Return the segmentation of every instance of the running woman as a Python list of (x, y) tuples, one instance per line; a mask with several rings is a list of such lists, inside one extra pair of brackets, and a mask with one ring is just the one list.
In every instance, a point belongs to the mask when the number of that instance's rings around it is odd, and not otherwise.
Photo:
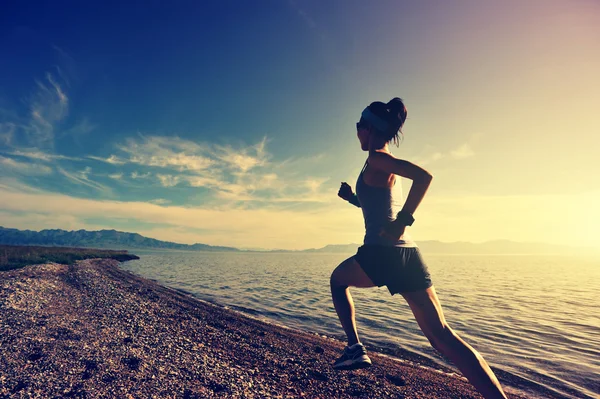
[[(347, 183), (343, 182), (337, 195), (362, 209), (366, 230), (364, 244), (358, 249), (357, 254), (341, 263), (332, 273), (330, 280), (333, 303), (348, 340), (348, 345), (333, 365), (334, 369), (343, 370), (369, 367), (371, 363), (365, 348), (359, 340), (355, 320), (355, 310), (349, 287), (366, 288), (386, 285), (391, 295), (399, 293), (406, 299), (420, 328), (433, 347), (454, 363), (464, 375), (485, 398), (506, 398), (497, 378), (481, 355), (457, 335), (447, 323), (429, 273), (417, 246), (405, 232), (406, 226), (411, 226), (414, 221), (413, 215), (424, 197), (432, 180), (432, 175), (421, 167), (407, 161), (396, 158), (390, 153), (389, 142), (399, 145), (399, 135), (407, 116), (406, 108), (401, 98), (394, 98), (389, 103), (374, 102), (364, 109), (357, 125), (357, 134), (362, 150), (368, 152), (368, 157), (356, 183), (356, 195)], [(412, 180), (412, 185), (401, 211), (394, 217), (392, 209), (393, 200), (392, 189), (396, 181), (396, 175)]]

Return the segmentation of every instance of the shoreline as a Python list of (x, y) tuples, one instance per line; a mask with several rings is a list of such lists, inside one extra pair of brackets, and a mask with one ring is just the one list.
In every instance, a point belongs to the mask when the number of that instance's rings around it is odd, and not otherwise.
[[(345, 372), (333, 371), (331, 364), (345, 345), (331, 338), (296, 330), (258, 319), (193, 297), (188, 293), (166, 287), (120, 268), (118, 260), (81, 260), (75, 265), (44, 264), (1, 273), (0, 284), (0, 398), (25, 397), (84, 397), (251, 398), (481, 398), (462, 377), (376, 352), (370, 352), (374, 365), (368, 369)], [(527, 397), (509, 390), (509, 397), (517, 399)]]
[[(458, 378), (468, 383), (459, 371), (451, 368), (445, 364), (437, 362), (418, 353), (401, 348), (392, 348), (385, 346), (376, 346), (367, 343), (368, 354), (371, 358), (373, 353), (396, 362), (427, 370), (454, 378)], [(242, 317), (251, 319), (286, 330), (295, 331), (308, 335), (322, 338), (338, 345), (342, 348), (346, 344), (337, 337), (285, 325), (272, 320), (264, 316), (257, 316), (258, 312), (252, 309), (224, 304), (198, 297), (192, 292), (182, 289), (164, 285), (164, 286), (205, 304), (238, 314)], [(501, 382), (506, 394), (511, 398), (519, 398), (540, 399), (544, 398), (567, 399), (564, 395), (537, 383), (535, 389), (530, 387), (533, 382), (495, 367), (492, 368), (497, 377), (504, 379)], [(150, 281), (163, 286), (158, 280), (150, 279)], [(505, 381), (509, 381), (510, 385), (506, 386)], [(126, 271), (137, 276), (134, 272)]]

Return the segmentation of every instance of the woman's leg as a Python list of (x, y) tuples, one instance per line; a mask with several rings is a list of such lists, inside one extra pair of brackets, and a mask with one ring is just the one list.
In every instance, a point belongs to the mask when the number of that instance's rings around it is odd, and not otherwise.
[(403, 294), (411, 309), (421, 329), (432, 345), (435, 348), (454, 363), (464, 375), (486, 399), (495, 398), (507, 399), (498, 380), (486, 362), (480, 354), (457, 335), (446, 323), (440, 303), (434, 288), (430, 286), (427, 290)]
[(351, 257), (340, 264), (332, 273), (330, 280), (331, 293), (335, 309), (348, 339), (348, 346), (351, 346), (359, 342), (356, 326), (354, 304), (349, 289), (350, 286), (363, 288), (374, 287), (374, 285), (355, 259)]

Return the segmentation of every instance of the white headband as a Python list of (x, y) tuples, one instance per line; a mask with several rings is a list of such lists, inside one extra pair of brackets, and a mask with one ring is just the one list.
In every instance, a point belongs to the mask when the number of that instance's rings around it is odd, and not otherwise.
[(385, 133), (388, 129), (389, 128), (389, 124), (385, 121), (371, 112), (368, 108), (365, 108), (361, 115), (361, 117), (372, 125), (378, 130)]

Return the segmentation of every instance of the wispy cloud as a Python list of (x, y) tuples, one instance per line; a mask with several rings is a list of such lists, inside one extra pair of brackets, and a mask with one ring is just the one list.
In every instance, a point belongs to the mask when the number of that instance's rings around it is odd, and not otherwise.
[(87, 156), (86, 158), (98, 161), (115, 165), (122, 165), (126, 163), (128, 163), (127, 162), (114, 155), (112, 155), (107, 158), (95, 156)]
[(325, 153), (318, 154), (306, 157), (297, 157), (289, 158), (285, 160), (281, 161), (277, 164), (278, 168), (296, 168), (304, 165), (317, 163), (322, 161), (327, 157)]
[(91, 168), (87, 167), (83, 170), (76, 172), (69, 172), (58, 166), (57, 170), (64, 176), (72, 182), (78, 185), (83, 185), (97, 190), (102, 192), (106, 194), (112, 195), (112, 189), (100, 183), (94, 181), (89, 178), (89, 174), (91, 173)]
[(88, 119), (84, 117), (84, 118), (74, 125), (68, 128), (61, 131), (58, 136), (61, 137), (70, 136), (78, 140), (82, 137), (87, 135), (97, 128), (97, 125), (92, 124)]
[(15, 132), (17, 127), (16, 124), (8, 122), (2, 122), (4, 123), (0, 123), (0, 144), (7, 146), (11, 145), (11, 144), (14, 139)]
[(301, 8), (300, 7), (295, 0), (288, 0), (288, 4), (294, 9), (299, 16), (306, 24), (310, 29), (315, 30), (317, 29), (317, 26), (314, 20), (306, 11)]
[(149, 172), (143, 173), (141, 173), (137, 171), (133, 171), (130, 175), (131, 179), (145, 179), (150, 177), (153, 175)]
[(268, 161), (269, 156), (266, 150), (266, 136), (258, 144), (246, 148), (236, 149), (229, 146), (215, 146), (215, 149), (212, 154), (223, 164), (243, 172), (247, 172), (252, 169), (259, 166), (264, 166)]
[(30, 101), (30, 117), (28, 125), (24, 127), (24, 132), (27, 138), (28, 144), (40, 147), (49, 147), (53, 146), (55, 124), (65, 118), (68, 113), (69, 104), (69, 100), (66, 93), (59, 82), (52, 73), (47, 72), (44, 81), (36, 80), (37, 90), (33, 95)]
[[(10, 149), (14, 155), (23, 156), (46, 161), (51, 159), (50, 154), (43, 155), (54, 147), (55, 136), (59, 125), (63, 123), (68, 114), (69, 108), (69, 99), (65, 89), (66, 82), (59, 67), (54, 67), (55, 73), (47, 72), (42, 79), (34, 81), (35, 85), (32, 93), (25, 97), (24, 101), (27, 107), (27, 113), (19, 112), (15, 109), (0, 109), (0, 144), (6, 147), (5, 154)], [(60, 159), (60, 156), (54, 156), (53, 159)]]
[[(181, 139), (177, 137), (153, 136), (146, 136), (140, 135), (141, 140), (128, 139), (125, 145), (119, 145), (118, 149), (124, 153), (128, 154), (129, 158), (122, 161), (147, 166), (167, 168), (172, 168), (181, 171), (201, 171), (210, 167), (214, 162), (208, 157), (203, 154), (207, 151), (199, 145), (191, 141)], [(120, 159), (120, 158), (112, 156), (108, 159)]]
[(449, 159), (460, 160), (472, 157), (476, 154), (468, 143), (465, 143), (454, 149), (450, 150), (445, 153), (431, 147), (426, 148), (422, 153), (422, 154), (414, 158), (415, 163), (419, 165), (424, 166), (428, 165), (443, 159)]
[(318, 192), (323, 184), (324, 183), (330, 179), (327, 178), (323, 178), (319, 179), (308, 179), (303, 182), (306, 187), (313, 193)]
[(43, 175), (47, 175), (52, 173), (52, 169), (48, 166), (34, 163), (26, 163), (17, 161), (11, 158), (0, 156), (0, 164), (5, 170), (7, 169), (17, 173), (21, 175), (34, 176)]
[(177, 185), (181, 180), (180, 176), (168, 175), (158, 174), (156, 175), (160, 182), (163, 187), (171, 187)]
[(415, 163), (416, 163), (421, 166), (426, 166), (439, 160), (443, 158), (444, 158), (444, 154), (438, 151), (424, 155), (422, 155), (415, 158)]
[(45, 191), (41, 189), (28, 185), (13, 177), (0, 176), (0, 190), (6, 192), (28, 194), (34, 194), (45, 193)]
[(347, 71), (344, 69), (337, 56), (338, 50), (338, 46), (336, 46), (332, 37), (323, 27), (327, 25), (322, 24), (319, 26), (316, 22), (315, 18), (310, 15), (308, 11), (299, 4), (300, 2), (304, 7), (308, 6), (307, 2), (302, 2), (294, 0), (288, 0), (288, 3), (293, 11), (295, 11), (299, 17), (305, 24), (311, 34), (316, 36), (320, 52), (325, 61), (336, 73), (346, 76)]
[(222, 185), (223, 181), (220, 179), (209, 175), (205, 175), (201, 176), (196, 175), (194, 176), (185, 176), (185, 180), (191, 187), (195, 187), (218, 188)]
[(171, 201), (166, 199), (158, 198), (157, 199), (149, 200), (148, 202), (153, 204), (160, 205), (166, 205), (170, 203), (171, 203)]
[(459, 147), (454, 150), (450, 151), (451, 156), (455, 159), (461, 159), (468, 158), (474, 156), (474, 152), (471, 148), (470, 145), (465, 143)]
[(80, 161), (81, 158), (72, 157), (56, 154), (47, 153), (35, 150), (31, 151), (15, 150), (13, 151), (7, 152), (7, 154), (22, 157), (44, 161), (49, 162), (56, 160), (67, 160)]

